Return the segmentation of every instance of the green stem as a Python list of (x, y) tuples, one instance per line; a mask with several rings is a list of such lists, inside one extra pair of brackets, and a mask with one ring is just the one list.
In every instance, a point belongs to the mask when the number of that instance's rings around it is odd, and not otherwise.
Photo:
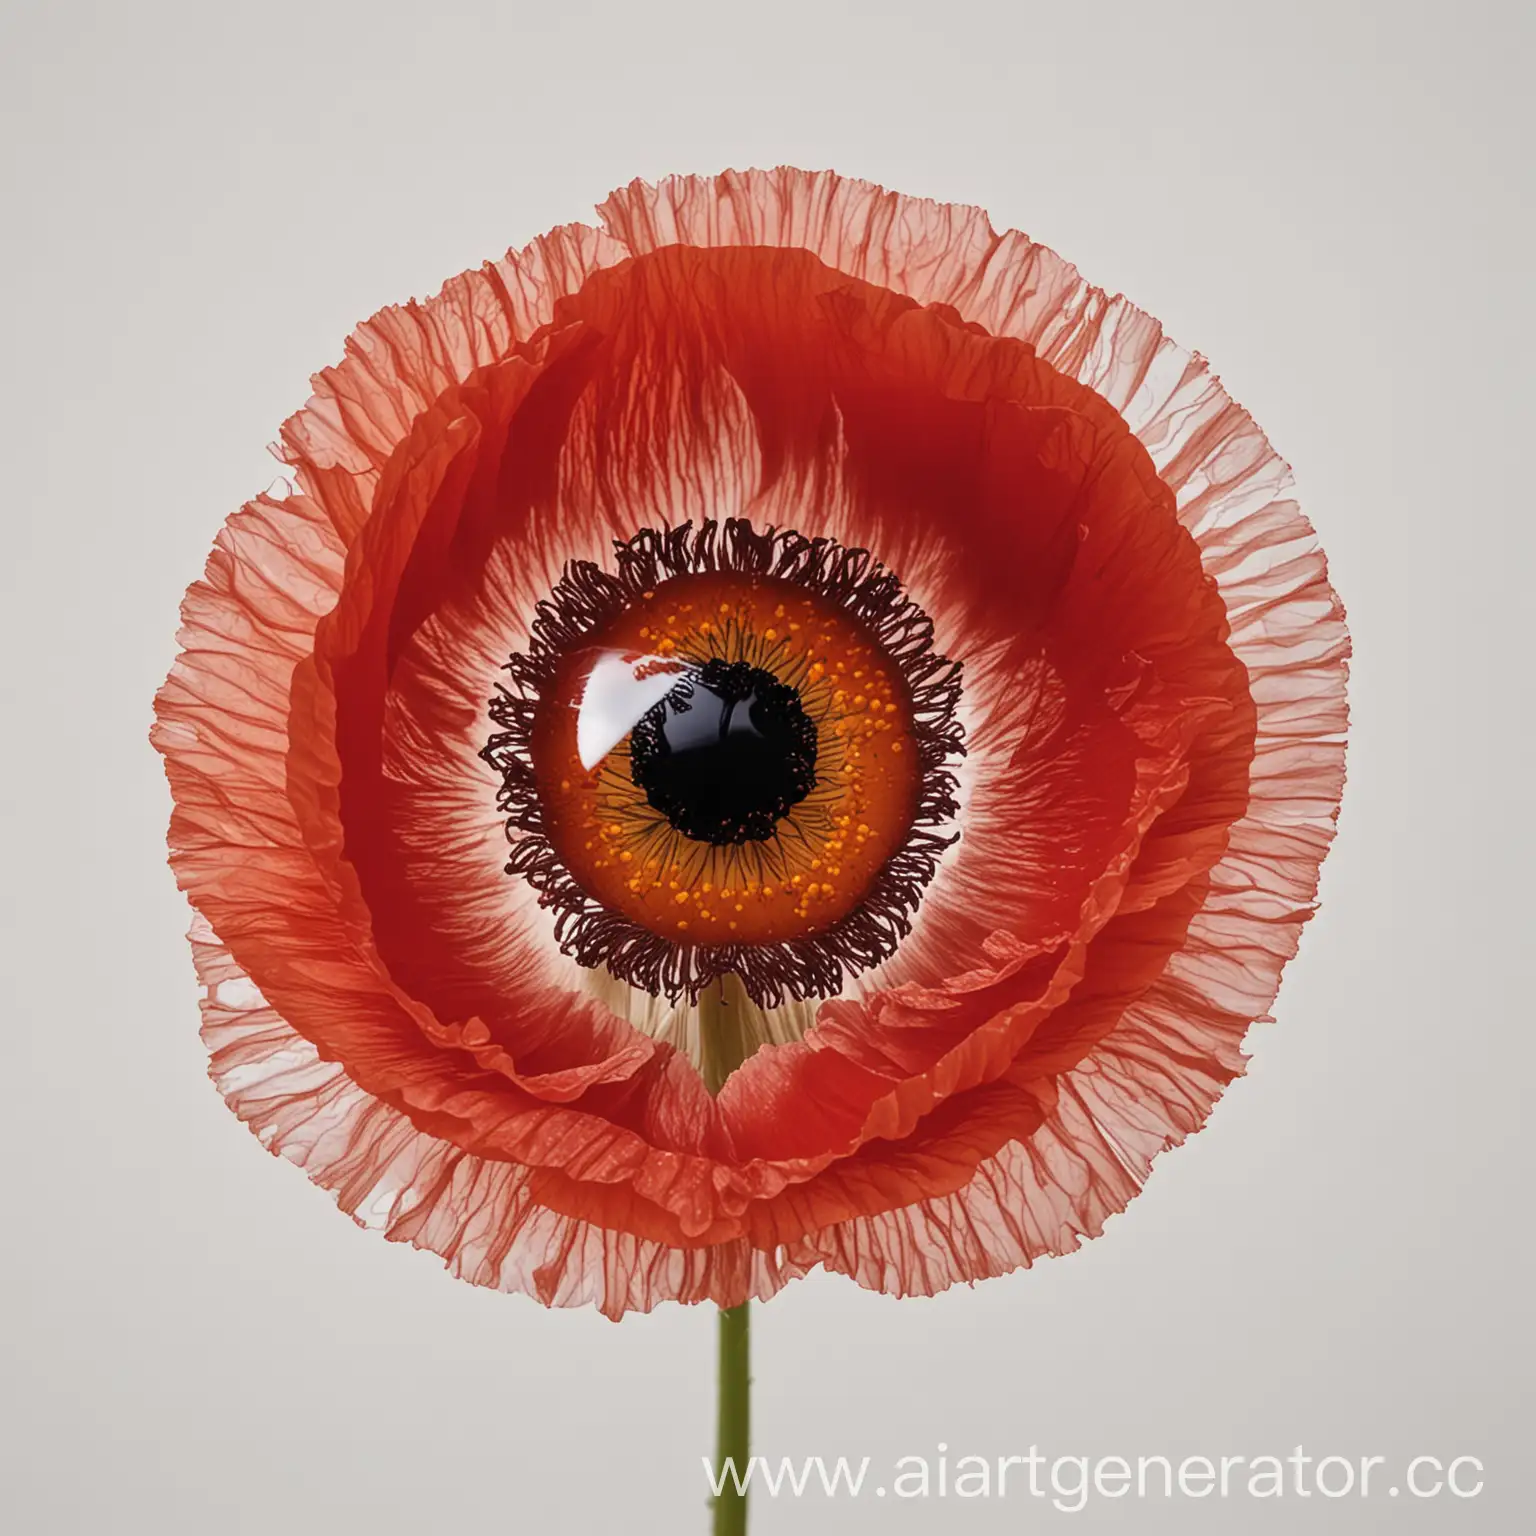
[(714, 1499), (713, 1536), (745, 1536), (747, 1529), (747, 1493), (738, 1489), (725, 1464), (731, 1461), (739, 1478), (746, 1478), (750, 1454), (750, 1301), (734, 1307), (720, 1310), (718, 1324), (719, 1356), (716, 1475), (722, 1479), (721, 1493)]
[[(713, 1536), (746, 1536), (748, 1498), (743, 1484), (739, 1490), (736, 1479), (748, 1477), (750, 1453), (750, 1392), (749, 1301), (718, 1312), (718, 1404), (715, 1473), (721, 1480), (721, 1491), (713, 1500)], [(731, 1073), (740, 1067), (753, 1046), (747, 1036), (748, 1000), (738, 978), (727, 974), (703, 989), (698, 998), (701, 1070), (710, 1092), (717, 1095)]]

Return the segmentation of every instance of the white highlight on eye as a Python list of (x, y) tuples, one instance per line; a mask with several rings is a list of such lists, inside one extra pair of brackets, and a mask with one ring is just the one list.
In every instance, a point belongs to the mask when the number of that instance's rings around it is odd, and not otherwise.
[(589, 771), (617, 746), (649, 709), (666, 697), (679, 681), (697, 674), (697, 667), (676, 657), (611, 650), (596, 653), (577, 700), (577, 751), (582, 768)]

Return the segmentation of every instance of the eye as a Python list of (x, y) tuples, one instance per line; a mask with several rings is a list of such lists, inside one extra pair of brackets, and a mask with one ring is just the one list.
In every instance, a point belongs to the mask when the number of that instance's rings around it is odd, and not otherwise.
[(481, 754), (502, 778), (498, 798), (512, 846), (508, 874), (528, 880), (556, 915), (556, 939), (572, 959), (653, 993), (689, 997), (731, 972), (760, 1006), (837, 993), (850, 977), (888, 958), (902, 939), (944, 849), (957, 838), (954, 764), (962, 753), (960, 667), (935, 650), (932, 624), (890, 571), (864, 550), (734, 520), (643, 531), (615, 547), (612, 570), (574, 562), (538, 609), (528, 649), (512, 656), (490, 714), (497, 728)]

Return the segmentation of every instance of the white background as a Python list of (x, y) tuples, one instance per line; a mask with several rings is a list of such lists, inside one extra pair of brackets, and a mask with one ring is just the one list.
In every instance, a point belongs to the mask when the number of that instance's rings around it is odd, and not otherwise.
[(1076, 1454), (1476, 1454), (1488, 1467), (1480, 1500), (1101, 1504), (1070, 1517), (1026, 1500), (759, 1504), (754, 1531), (1516, 1532), (1530, 1515), (1532, 1249), (1529, 1188), (1531, 845), (1531, 11), (1483, 3), (764, 4), (6, 4), (3, 9), (3, 595), (5, 968), (0, 1111), (6, 1348), (0, 1521), (19, 1533), (703, 1532), (713, 1317), (675, 1307), (617, 1325), (452, 1283), (432, 1259), (354, 1230), (299, 1173), (264, 1156), (205, 1081), (182, 902), (163, 863), (168, 794), (146, 738), (152, 694), (172, 658), (176, 605), (223, 516), (278, 473), (262, 450), (355, 320), (571, 218), (631, 177), (791, 161), (989, 208), (1147, 308), (1215, 365), (1295, 466), (1356, 634), (1349, 788), (1318, 918), (1236, 1085), (1201, 1136), (1162, 1161), (1146, 1194), (1080, 1255), (931, 1302), (896, 1302), (817, 1276), (758, 1311), (758, 1446), (771, 1454)]

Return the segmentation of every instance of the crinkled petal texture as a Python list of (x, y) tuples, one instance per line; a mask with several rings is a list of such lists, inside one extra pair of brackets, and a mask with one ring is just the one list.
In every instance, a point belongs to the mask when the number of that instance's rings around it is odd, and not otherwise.
[[(1285, 493), (1289, 473), (1249, 417), (1154, 321), (1019, 233), (996, 234), (980, 211), (907, 199), (832, 175), (782, 170), (630, 186), (602, 206), (602, 230), (571, 226), (362, 326), (281, 436), (295, 491), (255, 500), (229, 520), (184, 607), (183, 649), (158, 700), (155, 736), (173, 786), (172, 864), (197, 913), (193, 941), (215, 1082), (268, 1148), (296, 1162), (360, 1222), (440, 1254), (466, 1280), (617, 1314), (669, 1299), (737, 1304), (821, 1265), (893, 1294), (929, 1293), (1076, 1248), (1137, 1192), (1157, 1154), (1198, 1128), (1242, 1064), (1244, 1031), (1267, 1011), (1312, 906), (1342, 787), (1347, 631), (1311, 529)], [(479, 759), (495, 677), (568, 560), (596, 560), (640, 529), (730, 516), (867, 548), (900, 575), (966, 678), (961, 830), (898, 953), (751, 1057), (712, 1095), (686, 1050), (643, 1021), (652, 1001), (593, 985), (562, 955), (533, 893), (508, 875), (493, 776)]]

